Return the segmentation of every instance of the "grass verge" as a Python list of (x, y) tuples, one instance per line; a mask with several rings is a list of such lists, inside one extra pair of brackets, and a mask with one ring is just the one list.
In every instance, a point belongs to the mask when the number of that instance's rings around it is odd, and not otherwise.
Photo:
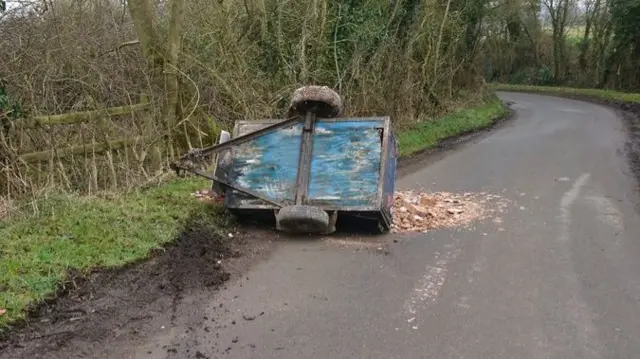
[(618, 101), (628, 103), (640, 103), (640, 94), (636, 93), (627, 93), (609, 90), (586, 88), (557, 87), (549, 86), (514, 85), (508, 84), (491, 84), (490, 88), (496, 91), (500, 91), (533, 92), (562, 95), (590, 97), (606, 101)]
[(402, 157), (411, 155), (421, 151), (435, 147), (443, 140), (458, 135), (490, 126), (498, 119), (507, 115), (508, 111), (504, 105), (499, 99), (495, 98), (482, 106), (468, 109), (463, 109), (433, 120), (425, 121), (400, 131), (397, 135), (399, 154)]
[[(26, 307), (41, 301), (55, 293), (59, 284), (64, 282), (70, 270), (89, 271), (93, 269), (120, 266), (146, 258), (151, 250), (159, 248), (175, 239), (187, 221), (200, 218), (218, 226), (222, 231), (231, 225), (231, 218), (222, 209), (193, 199), (189, 193), (209, 186), (207, 180), (191, 179), (176, 179), (157, 187), (124, 193), (92, 197), (84, 197), (61, 194), (52, 195), (37, 201), (37, 214), (14, 215), (10, 219), (0, 220), (0, 310), (7, 310), (0, 318), (0, 327), (24, 317)], [(400, 156), (405, 156), (437, 146), (440, 141), (450, 137), (492, 125), (497, 118), (506, 115), (507, 111), (501, 102), (496, 98), (481, 107), (463, 110), (404, 129), (397, 134)]]
[(0, 327), (23, 317), (25, 307), (42, 300), (54, 293), (69, 271), (73, 269), (85, 272), (96, 268), (121, 266), (147, 257), (149, 252), (175, 239), (187, 220), (199, 218), (218, 225), (222, 229), (231, 225), (231, 219), (221, 208), (195, 200), (188, 194), (206, 187), (208, 182), (190, 178), (174, 180), (158, 187), (121, 194), (95, 197), (84, 197), (61, 194), (52, 195), (35, 202), (38, 207), (37, 214), (16, 215), (0, 222), (0, 308), (6, 311), (0, 318)]

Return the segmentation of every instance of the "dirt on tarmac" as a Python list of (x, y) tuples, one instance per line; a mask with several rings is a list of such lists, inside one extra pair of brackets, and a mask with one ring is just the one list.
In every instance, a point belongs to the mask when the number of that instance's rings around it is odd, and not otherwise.
[[(134, 339), (151, 331), (163, 329), (164, 322), (168, 328), (176, 318), (176, 308), (178, 303), (194, 291), (207, 291), (213, 293), (251, 260), (252, 254), (264, 252), (264, 247), (271, 241), (256, 230), (244, 233), (234, 232), (230, 238), (200, 224), (190, 224), (174, 243), (152, 254), (151, 259), (120, 268), (95, 271), (87, 276), (77, 273), (70, 273), (70, 280), (57, 292), (57, 297), (31, 310), (27, 320), (12, 331), (0, 334), (0, 358), (57, 358), (84, 357), (98, 355), (92, 347), (97, 342), (107, 343), (116, 342), (123, 336)], [(73, 353), (69, 353), (70, 346), (74, 348)]]

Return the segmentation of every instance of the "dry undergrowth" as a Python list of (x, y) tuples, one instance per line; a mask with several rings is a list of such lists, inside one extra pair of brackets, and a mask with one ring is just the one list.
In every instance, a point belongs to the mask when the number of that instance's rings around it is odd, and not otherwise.
[(10, 213), (11, 213), (15, 210), (14, 203), (9, 199), (3, 196), (0, 196), (0, 220), (2, 220), (9, 217)]
[[(221, 129), (231, 129), (237, 120), (283, 117), (294, 89), (302, 85), (315, 84), (335, 87), (345, 102), (345, 116), (373, 116), (382, 113), (392, 116), (396, 129), (417, 129), (407, 143), (428, 141), (466, 129), (458, 124), (422, 127), (432, 119), (462, 108), (476, 107), (495, 97), (487, 90), (479, 67), (483, 58), (458, 51), (466, 41), (464, 20), (440, 6), (415, 6), (415, 2), (370, 1), (354, 7), (327, 0), (309, 2), (259, 1), (230, 2), (203, 0), (184, 1), (182, 34), (177, 69), (167, 63), (165, 74), (179, 76), (180, 94), (175, 112), (180, 117), (174, 126), (165, 122), (174, 122), (163, 109), (168, 100), (163, 76), (149, 69), (149, 65), (162, 59), (144, 58), (145, 50), (137, 37), (146, 22), (135, 23), (129, 13), (128, 4), (143, 2), (103, 0), (44, 1), (9, 1), (13, 5), (0, 14), (0, 96), (0, 122), (40, 116), (119, 108), (128, 109), (117, 116), (98, 116), (100, 121), (33, 128), (13, 126), (4, 146), (12, 158), (31, 153), (34, 162), (14, 161), (6, 171), (8, 176), (0, 178), (0, 189), (16, 198), (28, 196), (52, 187), (85, 194), (99, 191), (137, 187), (156, 175), (155, 167), (187, 149), (213, 143)], [(159, 6), (153, 33), (160, 45), (166, 45), (171, 13), (168, 6)], [(127, 111), (144, 99), (153, 102), (145, 111)], [(128, 150), (96, 151), (91, 149), (122, 147), (126, 143)], [(477, 125), (478, 116), (467, 116), (464, 123)]]

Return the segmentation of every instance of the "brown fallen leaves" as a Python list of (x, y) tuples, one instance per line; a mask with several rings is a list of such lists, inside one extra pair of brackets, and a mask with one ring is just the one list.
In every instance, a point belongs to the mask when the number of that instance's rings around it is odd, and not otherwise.
[(223, 197), (219, 196), (214, 192), (212, 190), (206, 189), (202, 189), (204, 190), (199, 190), (191, 194), (195, 197), (195, 198), (202, 202), (221, 202), (223, 201)]
[(487, 212), (485, 205), (489, 199), (498, 197), (489, 195), (482, 199), (477, 195), (466, 193), (462, 195), (444, 192), (434, 193), (426, 193), (411, 191), (396, 192), (394, 204), (392, 211), (393, 219), (392, 232), (424, 232), (431, 229), (451, 227), (464, 227), (477, 220), (484, 218)]
[(10, 213), (16, 209), (13, 205), (12, 201), (7, 198), (3, 196), (0, 196), (0, 220), (1, 220), (9, 216)]
[(6, 312), (6, 310), (2, 308), (0, 308), (0, 316), (4, 315)]

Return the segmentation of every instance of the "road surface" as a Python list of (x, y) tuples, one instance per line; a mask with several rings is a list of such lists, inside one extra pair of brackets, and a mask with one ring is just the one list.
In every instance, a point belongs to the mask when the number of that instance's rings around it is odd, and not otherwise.
[(258, 263), (247, 273), (213, 298), (184, 298), (177, 311), (178, 325), (160, 330), (158, 335), (136, 344), (111, 343), (113, 358), (331, 358), (396, 358), (400, 359), (421, 358), (640, 358), (640, 217), (636, 209), (635, 182), (623, 153), (626, 138), (622, 121), (610, 109), (582, 102), (539, 95), (501, 93), (500, 98), (512, 102), (517, 114), (515, 120), (492, 134), (452, 152), (423, 169), (398, 179), (398, 189), (425, 189), (436, 191), (497, 193), (510, 201), (498, 224), (490, 218), (476, 223), (474, 230), (454, 229), (433, 231), (418, 235), (388, 235), (372, 246), (338, 246), (326, 241), (292, 241), (280, 243), (268, 259)]
[[(623, 124), (613, 111), (593, 104), (538, 95), (503, 93), (501, 99), (512, 102), (518, 116), (514, 122), (480, 141), (473, 143), (398, 181), (399, 189), (425, 188), (435, 191), (498, 193), (511, 201), (500, 226), (489, 220), (477, 224), (474, 230), (441, 230), (415, 236), (399, 235), (385, 251), (332, 247), (321, 241), (284, 242), (269, 259), (255, 266), (243, 280), (237, 281), (200, 311), (223, 328), (207, 332), (202, 324), (188, 333), (177, 329), (136, 348), (138, 357), (182, 357), (185, 348), (209, 357), (298, 359), (303, 358), (635, 358), (640, 357), (640, 217), (635, 208), (635, 184), (622, 150), (626, 139)], [(163, 345), (178, 348), (177, 353), (167, 353)]]

